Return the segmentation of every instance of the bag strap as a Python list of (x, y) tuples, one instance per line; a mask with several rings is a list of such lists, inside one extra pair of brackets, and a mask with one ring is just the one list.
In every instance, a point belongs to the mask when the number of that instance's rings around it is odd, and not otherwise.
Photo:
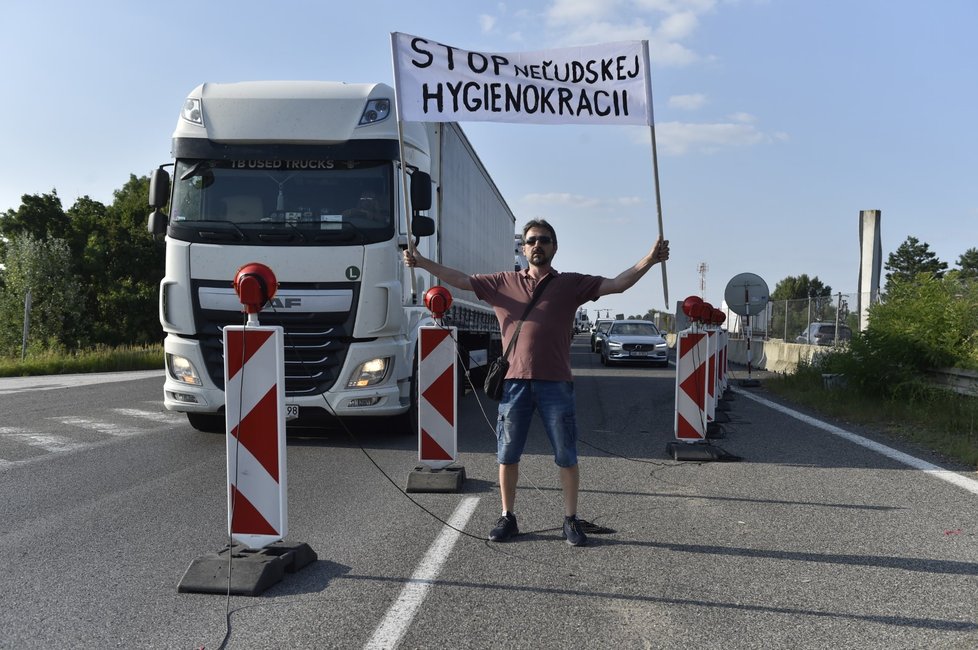
[(523, 323), (543, 292), (547, 284), (553, 276), (552, 272), (546, 276), (537, 286), (534, 291), (532, 299), (526, 308), (520, 320), (517, 324), (515, 332), (508, 345), (506, 350), (503, 355), (503, 359), (508, 359), (508, 355), (514, 346), (519, 335)]

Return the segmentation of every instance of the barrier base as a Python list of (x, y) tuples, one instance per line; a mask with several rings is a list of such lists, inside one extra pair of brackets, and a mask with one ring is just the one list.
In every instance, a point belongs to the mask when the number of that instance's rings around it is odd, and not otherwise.
[(756, 387), (760, 386), (759, 380), (755, 379), (741, 379), (739, 382), (739, 386), (744, 387)]
[(721, 425), (715, 421), (707, 423), (706, 432), (706, 439), (716, 439), (724, 437), (724, 431)]
[(464, 466), (452, 465), (441, 469), (432, 469), (425, 466), (418, 466), (409, 474), (406, 488), (406, 492), (457, 492), (461, 490), (465, 477), (465, 471)]
[(695, 443), (675, 442), (667, 443), (667, 452), (674, 460), (681, 461), (698, 461), (702, 462), (719, 461), (733, 461), (742, 459), (719, 448), (713, 446), (708, 443)]
[(240, 544), (234, 544), (218, 552), (199, 557), (192, 562), (178, 585), (178, 593), (202, 593), (256, 596), (283, 579), (286, 573), (294, 573), (317, 560), (317, 554), (305, 543), (276, 542), (261, 549), (252, 549)]
[(730, 417), (728, 413), (722, 410), (718, 409), (715, 413), (714, 418), (714, 422), (719, 423), (730, 423)]
[(717, 402), (715, 408), (717, 412), (726, 412), (731, 410), (731, 406), (728, 399), (727, 401), (722, 395)]

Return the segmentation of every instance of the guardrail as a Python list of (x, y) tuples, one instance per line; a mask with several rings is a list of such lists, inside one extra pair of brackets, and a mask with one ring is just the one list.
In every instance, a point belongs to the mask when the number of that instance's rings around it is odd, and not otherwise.
[(940, 368), (927, 371), (934, 383), (945, 387), (961, 395), (974, 396), (978, 396), (978, 371), (955, 368)]

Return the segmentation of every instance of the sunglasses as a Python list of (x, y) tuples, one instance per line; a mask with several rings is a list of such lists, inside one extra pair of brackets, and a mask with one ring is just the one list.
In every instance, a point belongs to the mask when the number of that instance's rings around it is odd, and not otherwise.
[(551, 244), (554, 240), (549, 236), (532, 236), (525, 239), (525, 244), (532, 246), (538, 243), (545, 245)]

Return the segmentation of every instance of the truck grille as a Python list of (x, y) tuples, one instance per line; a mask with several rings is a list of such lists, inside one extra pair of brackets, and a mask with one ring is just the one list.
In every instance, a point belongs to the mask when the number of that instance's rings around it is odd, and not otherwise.
[[(304, 396), (321, 394), (329, 390), (336, 382), (349, 348), (356, 307), (347, 312), (294, 313), (287, 310), (263, 311), (259, 317), (262, 326), (282, 326), (284, 331), (285, 391), (287, 396)], [(195, 306), (201, 348), (208, 374), (216, 386), (223, 388), (225, 383), (224, 370), (223, 327), (230, 325), (242, 325), (243, 314), (220, 310), (203, 309), (198, 302)], [(352, 305), (356, 304), (356, 289)]]

